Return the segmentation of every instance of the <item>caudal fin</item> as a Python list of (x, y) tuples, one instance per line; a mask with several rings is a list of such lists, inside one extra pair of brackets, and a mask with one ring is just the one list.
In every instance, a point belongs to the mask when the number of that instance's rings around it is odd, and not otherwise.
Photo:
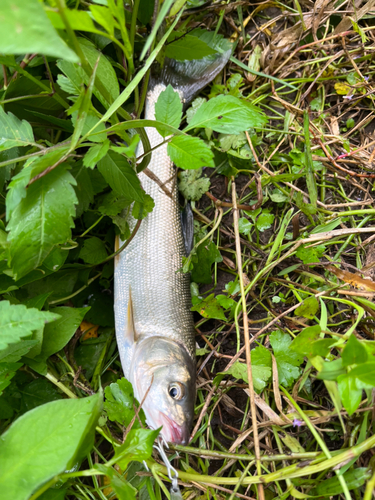
[(232, 44), (220, 35), (200, 29), (196, 29), (189, 33), (189, 34), (200, 39), (216, 51), (216, 53), (200, 59), (180, 61), (166, 57), (162, 68), (158, 76), (153, 75), (153, 79), (154, 83), (162, 83), (165, 85), (171, 84), (173, 88), (182, 92), (185, 104), (191, 101), (206, 85), (212, 81), (219, 72), (223, 69), (230, 57), (232, 52)]

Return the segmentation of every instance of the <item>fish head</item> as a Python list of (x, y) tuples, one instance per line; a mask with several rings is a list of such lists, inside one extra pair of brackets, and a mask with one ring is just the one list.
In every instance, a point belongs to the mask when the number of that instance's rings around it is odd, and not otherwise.
[(194, 415), (195, 391), (195, 363), (183, 344), (167, 338), (154, 336), (147, 338), (137, 343), (131, 365), (132, 382), (136, 398), (141, 403), (146, 416), (147, 425), (155, 429), (162, 427), (161, 434), (166, 441), (178, 444), (187, 444), (189, 440), (191, 427)]

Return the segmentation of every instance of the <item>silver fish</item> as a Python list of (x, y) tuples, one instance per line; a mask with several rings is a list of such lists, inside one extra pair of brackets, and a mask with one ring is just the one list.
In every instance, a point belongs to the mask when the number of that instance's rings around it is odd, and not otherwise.
[[(188, 443), (190, 430), (194, 415), (195, 389), (195, 336), (193, 319), (191, 311), (190, 280), (189, 275), (179, 272), (185, 252), (177, 194), (175, 171), (167, 152), (167, 144), (159, 146), (164, 140), (155, 128), (145, 128), (153, 151), (149, 168), (161, 181), (171, 194), (167, 195), (156, 183), (142, 172), (139, 176), (143, 189), (154, 199), (155, 207), (142, 222), (134, 238), (123, 252), (115, 258), (115, 315), (117, 340), (124, 376), (132, 383), (135, 396), (142, 405), (149, 426), (154, 429), (162, 427), (161, 433), (166, 441), (184, 444)], [(145, 118), (149, 120), (155, 119), (155, 104), (160, 94), (169, 83), (177, 90), (183, 102), (187, 102), (221, 70), (230, 56), (230, 50), (223, 54), (201, 61), (179, 62), (167, 59), (158, 81), (153, 80), (147, 96)], [(136, 222), (129, 217), (128, 221), (132, 230)], [(143, 150), (140, 145), (136, 156), (142, 155)]]

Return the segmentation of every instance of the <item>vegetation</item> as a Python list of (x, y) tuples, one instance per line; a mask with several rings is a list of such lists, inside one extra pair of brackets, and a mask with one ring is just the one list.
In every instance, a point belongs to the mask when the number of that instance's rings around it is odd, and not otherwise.
[[(132, 237), (123, 210), (141, 221), (153, 208), (153, 201), (143, 192), (136, 173), (146, 171), (151, 157), (145, 126), (157, 127), (168, 143), (168, 153), (179, 168), (178, 181), (182, 204), (189, 200), (195, 217), (194, 247), (180, 272), (191, 272), (192, 308), (196, 319), (198, 368), (196, 419), (189, 446), (172, 446), (167, 453), (178, 471), (182, 499), (241, 499), (336, 498), (371, 500), (375, 487), (374, 390), (375, 386), (374, 223), (373, 57), (374, 25), (373, 3), (328, 2), (205, 2), (201, 0), (128, 0), (2, 0), (0, 42), (0, 187), (1, 191), (0, 252), (0, 492), (8, 500), (143, 499), (181, 498), (177, 491), (169, 492), (168, 470), (152, 447), (158, 432), (144, 428), (144, 417), (122, 372), (114, 335), (112, 284), (115, 234), (125, 241)], [(171, 86), (159, 98), (155, 123), (142, 119), (151, 66), (167, 57), (183, 60), (208, 57), (231, 41), (234, 53), (223, 72), (184, 110)], [(144, 156), (136, 158), (138, 141), (143, 142)]]

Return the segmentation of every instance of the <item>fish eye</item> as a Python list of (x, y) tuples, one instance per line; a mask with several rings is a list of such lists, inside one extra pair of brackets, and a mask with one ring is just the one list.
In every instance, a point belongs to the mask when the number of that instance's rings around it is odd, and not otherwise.
[(168, 390), (169, 396), (175, 400), (181, 400), (185, 395), (185, 388), (183, 384), (178, 382), (175, 382), (170, 384)]

